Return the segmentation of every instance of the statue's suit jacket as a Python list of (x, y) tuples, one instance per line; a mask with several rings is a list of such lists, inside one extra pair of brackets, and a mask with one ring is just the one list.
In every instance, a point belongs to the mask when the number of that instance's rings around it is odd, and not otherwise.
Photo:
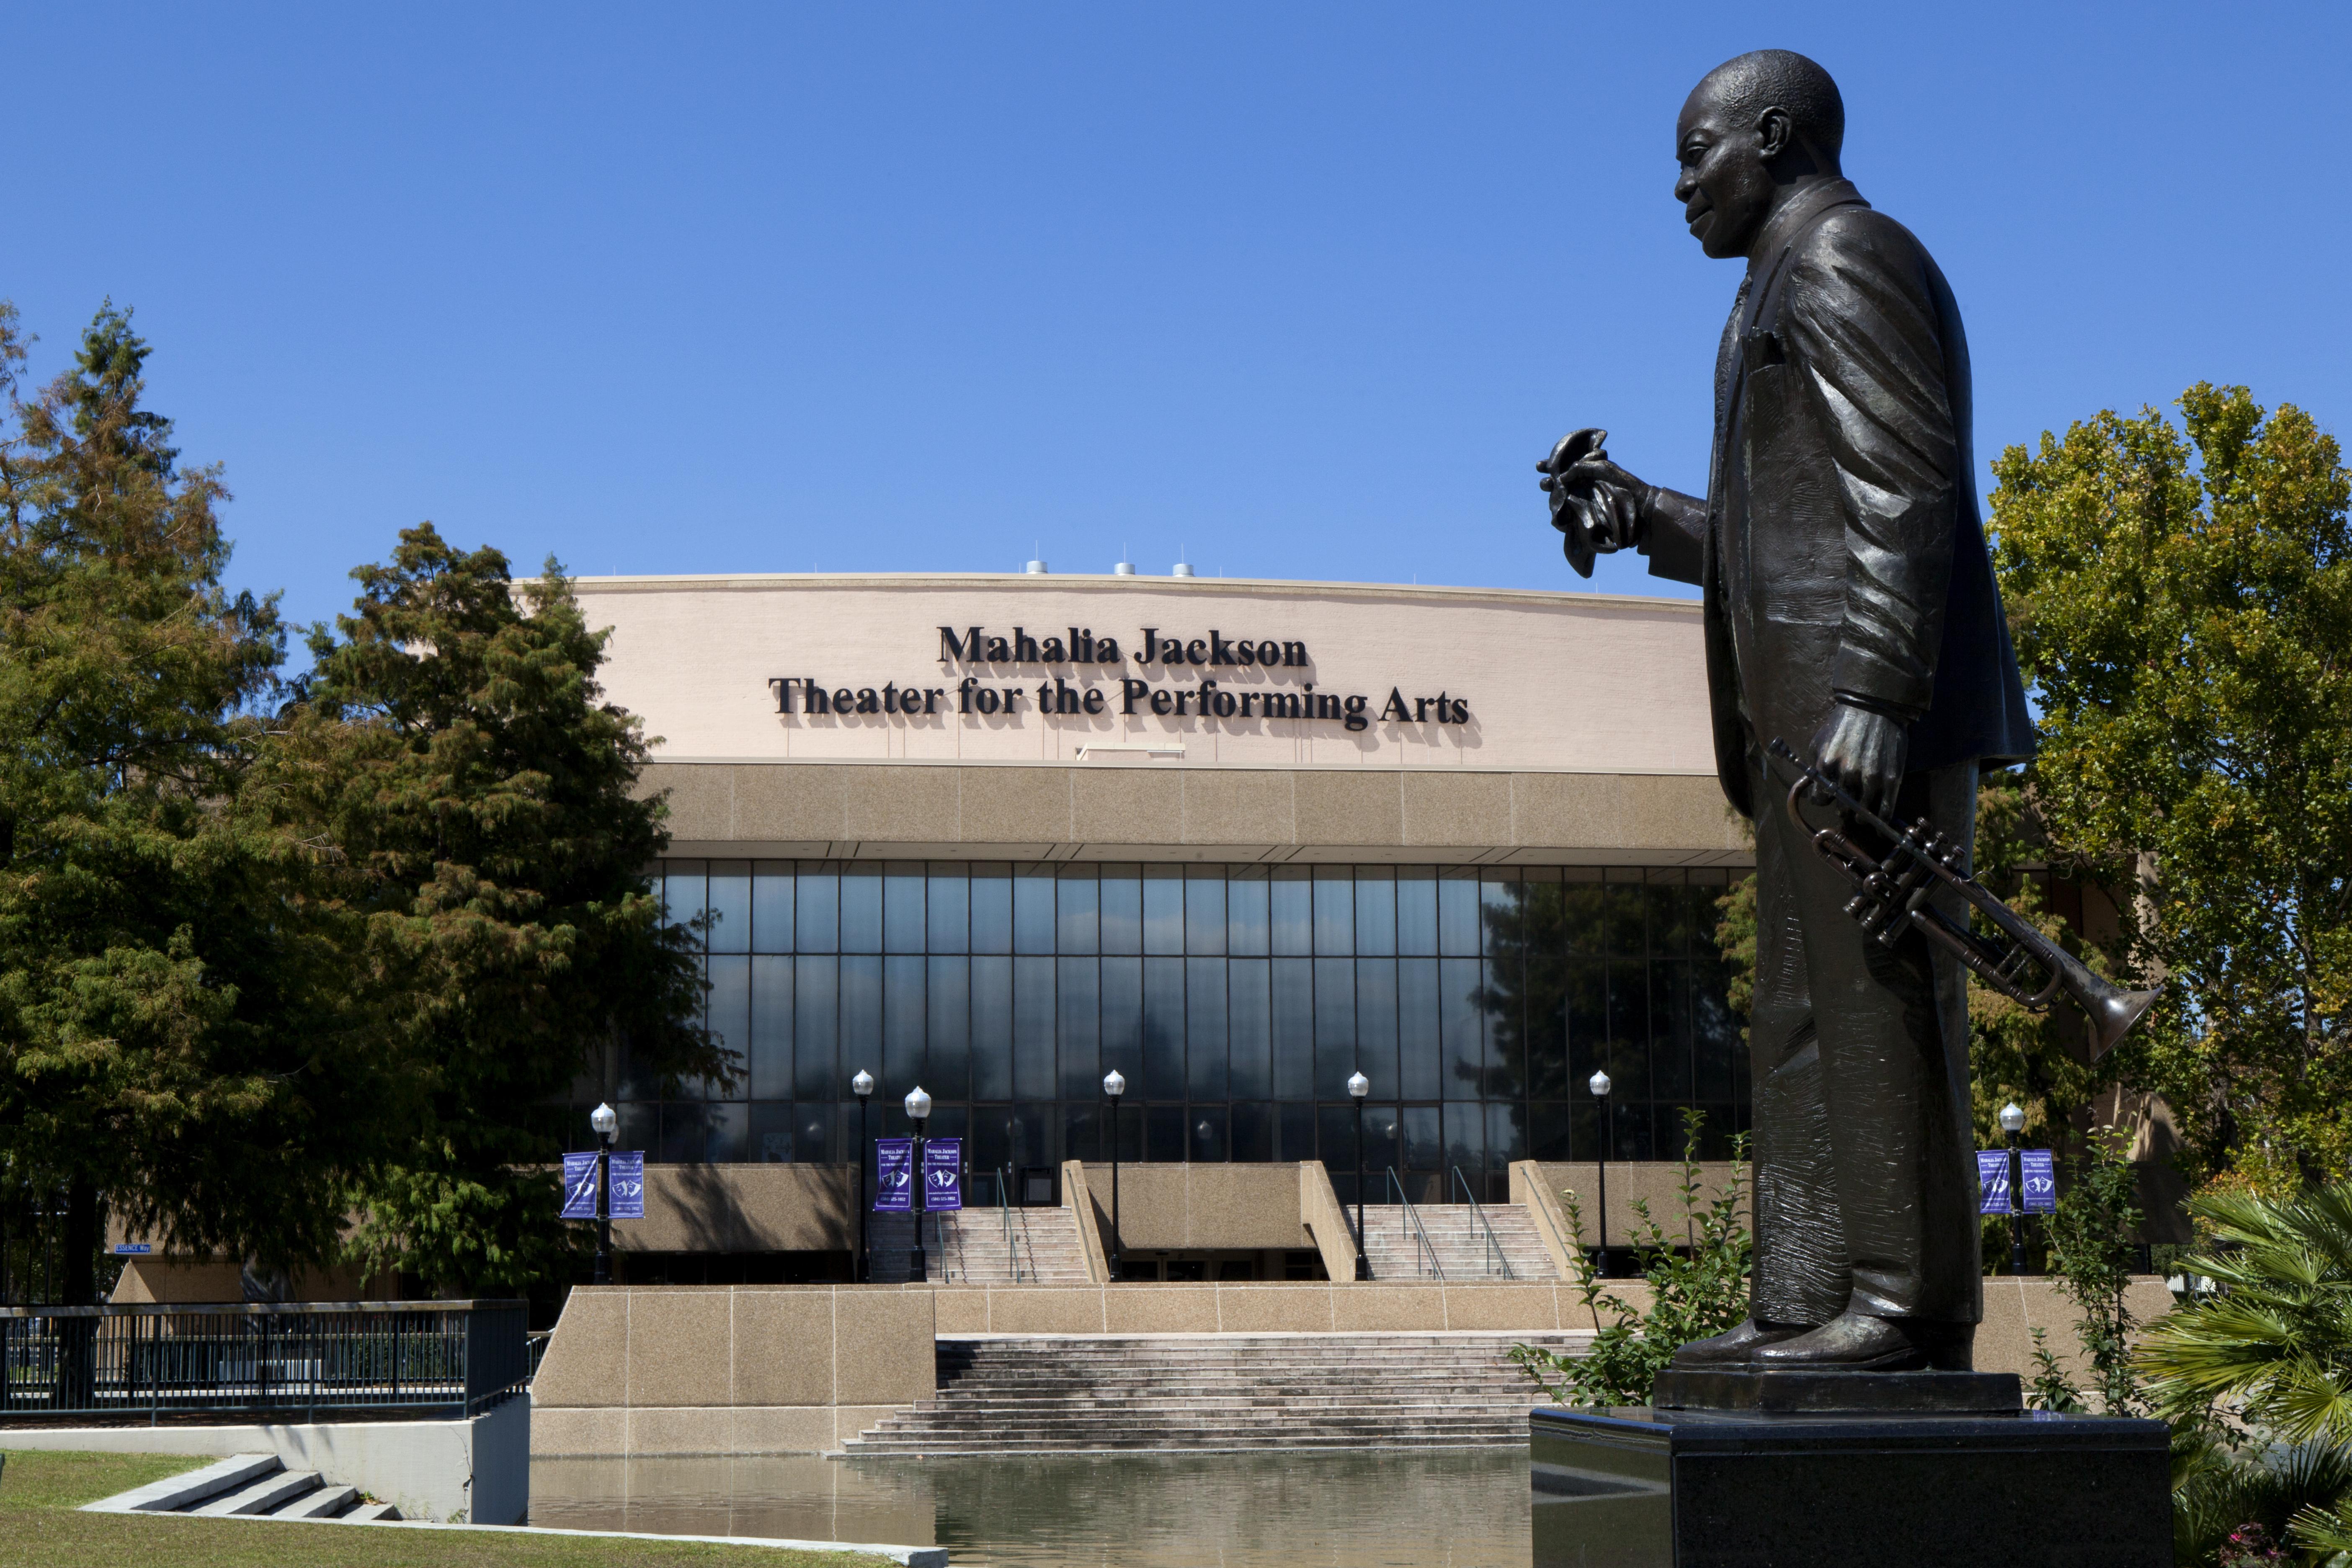
[(1715, 441), (1706, 511), (1663, 519), (1645, 543), (1653, 574), (1702, 584), (1718, 775), (1733, 805), (1752, 817), (1750, 747), (1780, 736), (1803, 752), (1839, 693), (1907, 723), (1909, 770), (2018, 762), (2031, 753), (2035, 738), (1990, 566), (1975, 493), (1969, 357), (1958, 309), (1940, 269), (1916, 238), (1839, 179), (1806, 189), (1770, 219), (1743, 282), (1718, 353)]

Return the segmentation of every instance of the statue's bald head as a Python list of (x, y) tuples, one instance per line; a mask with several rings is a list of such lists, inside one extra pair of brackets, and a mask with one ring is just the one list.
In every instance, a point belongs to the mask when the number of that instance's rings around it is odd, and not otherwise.
[(1704, 99), (1726, 119), (1750, 124), (1769, 109), (1779, 108), (1790, 116), (1795, 139), (1809, 149), (1823, 173), (1838, 173), (1845, 119), (1842, 98), (1831, 75), (1816, 62), (1791, 50), (1768, 49), (1746, 53), (1714, 68), (1695, 87), (1688, 101), (1695, 107)]
[(1762, 50), (1740, 56), (1711, 71), (1688, 96), (1676, 125), (1677, 198), (1685, 204), (1685, 222), (1708, 256), (1723, 259), (1747, 254), (1780, 205), (1813, 183), (1839, 178), (1844, 110), (1835, 84), (1819, 64), (1788, 50)]

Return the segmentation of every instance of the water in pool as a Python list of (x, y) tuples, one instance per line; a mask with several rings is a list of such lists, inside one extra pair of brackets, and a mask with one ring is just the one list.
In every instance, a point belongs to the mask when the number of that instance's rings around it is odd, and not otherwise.
[(1381, 1452), (833, 1460), (806, 1457), (538, 1460), (532, 1464), (531, 1523), (568, 1528), (946, 1545), (959, 1568), (1526, 1568), (1530, 1560), (1528, 1458), (1524, 1447), (1443, 1453)]

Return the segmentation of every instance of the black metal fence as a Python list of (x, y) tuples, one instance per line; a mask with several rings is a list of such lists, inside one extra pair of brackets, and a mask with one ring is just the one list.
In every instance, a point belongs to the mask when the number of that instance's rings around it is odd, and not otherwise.
[(255, 1304), (0, 1308), (0, 1421), (58, 1417), (158, 1420), (197, 1414), (309, 1419), (367, 1414), (473, 1415), (525, 1389), (530, 1379), (526, 1303), (520, 1300), (458, 1300), (414, 1303)]

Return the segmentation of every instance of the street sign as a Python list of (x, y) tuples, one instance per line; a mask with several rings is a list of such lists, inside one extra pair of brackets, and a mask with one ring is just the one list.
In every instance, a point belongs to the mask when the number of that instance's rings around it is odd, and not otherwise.
[(641, 1219), (645, 1217), (645, 1198), (644, 1155), (642, 1152), (615, 1152), (610, 1155), (610, 1217), (614, 1219)]
[(927, 1141), (924, 1152), (926, 1208), (934, 1212), (961, 1210), (963, 1205), (961, 1188), (961, 1138), (939, 1138)]
[(564, 1194), (562, 1218), (593, 1220), (597, 1217), (597, 1154), (591, 1152), (567, 1152), (562, 1156)]
[[(2023, 1194), (2021, 1212), (2045, 1214), (2056, 1212), (2056, 1192), (2053, 1152), (2048, 1149), (2021, 1151)], [(1980, 1214), (2003, 1215), (2012, 1213), (2009, 1187), (2010, 1152), (2006, 1148), (1977, 1151), (1981, 1197)]]
[(152, 1244), (143, 1242), (135, 1243), (117, 1243), (111, 1247), (114, 1256), (142, 1256), (150, 1255), (152, 1249)]
[(884, 1138), (876, 1140), (877, 1188), (873, 1208), (876, 1213), (912, 1213), (913, 1202), (913, 1141), (909, 1138)]

